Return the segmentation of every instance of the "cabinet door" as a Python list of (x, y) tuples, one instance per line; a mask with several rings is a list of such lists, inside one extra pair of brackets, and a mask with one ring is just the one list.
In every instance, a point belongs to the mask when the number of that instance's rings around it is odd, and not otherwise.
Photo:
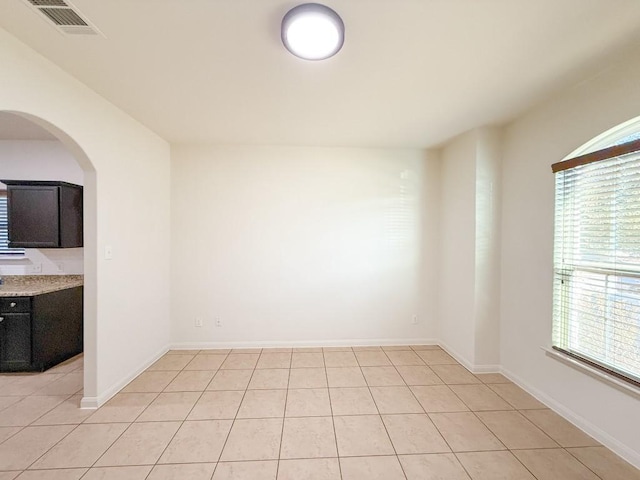
[(31, 315), (27, 313), (0, 313), (0, 369), (7, 371), (29, 368), (31, 364)]
[(35, 248), (58, 247), (60, 243), (59, 204), (59, 186), (15, 186), (9, 185), (8, 190), (8, 222), (9, 248)]
[(41, 371), (82, 352), (83, 348), (83, 287), (75, 287), (34, 296), (32, 302), (32, 363), (33, 369)]
[(67, 186), (62, 186), (60, 189), (60, 247), (70, 248), (83, 246), (83, 191), (79, 188), (74, 188)]

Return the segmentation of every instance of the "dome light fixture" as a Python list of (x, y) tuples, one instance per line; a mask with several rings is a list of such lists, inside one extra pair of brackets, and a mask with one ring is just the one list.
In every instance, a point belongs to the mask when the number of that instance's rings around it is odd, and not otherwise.
[(344, 43), (345, 28), (342, 20), (336, 12), (325, 5), (314, 3), (305, 3), (297, 6), (288, 11), (282, 20), (281, 31), (282, 42), (289, 52), (300, 58), (308, 60), (321, 60), (329, 58), (336, 54), (342, 47)]

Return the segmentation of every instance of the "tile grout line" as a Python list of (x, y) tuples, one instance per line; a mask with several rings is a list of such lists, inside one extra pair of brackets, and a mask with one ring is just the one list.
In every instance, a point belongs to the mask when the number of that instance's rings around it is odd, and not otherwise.
[[(211, 379), (204, 388), (183, 419), (178, 427), (165, 446), (155, 462), (149, 472), (144, 479), (148, 479), (162, 457), (177, 434), (184, 425), (187, 419), (202, 397), (207, 390), (207, 388), (219, 370), (218, 368)], [(184, 366), (180, 373), (187, 371), (199, 371), (197, 370), (185, 370), (188, 365), (200, 355), (200, 350), (193, 358), (193, 359)], [(141, 413), (141, 416), (161, 395), (160, 393)], [(226, 353), (220, 366), (224, 363), (230, 354)], [(188, 392), (165, 392), (164, 389), (162, 393), (190, 393)], [(174, 378), (171, 383), (169, 383), (165, 389), (176, 379)]]
[[(122, 393), (143, 394), (148, 393), (155, 393), (155, 397), (151, 400), (147, 406), (143, 408), (141, 412), (134, 418), (132, 422), (116, 422), (94, 423), (85, 423), (91, 416), (88, 417), (82, 421), (81, 425), (97, 425), (114, 424), (129, 423), (129, 424), (116, 439), (112, 442), (108, 446), (89, 467), (81, 467), (83, 468), (87, 468), (87, 471), (82, 475), (81, 479), (88, 475), (92, 468), (96, 468), (96, 465), (100, 460), (131, 427), (131, 426), (135, 424), (137, 419), (150, 407), (152, 403), (156, 401), (164, 391), (164, 389), (168, 387), (184, 369), (191, 362), (189, 362), (180, 370), (151, 370), (152, 371), (165, 371), (178, 372), (164, 388), (159, 392), (117, 392)], [(180, 422), (180, 426), (176, 430), (169, 441), (170, 444), (176, 434), (184, 422)], [(103, 467), (104, 468), (122, 467), (126, 465), (111, 465)], [(149, 471), (149, 475), (158, 461), (156, 460)], [(134, 378), (126, 385), (128, 385), (136, 379)], [(101, 409), (99, 407), (94, 413), (98, 412)], [(145, 372), (150, 371), (146, 368)], [(198, 354), (192, 356), (195, 358)], [(167, 355), (166, 352), (163, 357)], [(159, 358), (154, 364), (158, 362)]]
[(55, 378), (42, 385), (38, 387), (26, 394), (8, 395), (4, 395), (11, 397), (27, 397), (36, 396), (35, 393), (52, 384), (60, 380), (70, 372), (56, 373), (49, 373), (46, 371), (44, 372), (28, 372), (28, 375), (20, 376), (16, 374), (16, 380), (9, 382), (8, 387), (13, 386), (10, 384), (16, 383), (21, 380), (32, 378), (36, 380), (45, 377), (55, 376), (60, 378)]
[(323, 348), (322, 353), (323, 363), (324, 367), (323, 367), (327, 384), (327, 393), (331, 415), (332, 424), (334, 433), (334, 439), (336, 447), (337, 462), (338, 466), (338, 471), (340, 476), (340, 480), (343, 480), (342, 469), (340, 459), (340, 454), (338, 445), (337, 434), (335, 426), (335, 418), (332, 404), (331, 400), (330, 389), (327, 370), (325, 358), (325, 352)]
[[(83, 423), (79, 423), (81, 424), (73, 424), (71, 425), (76, 425), (71, 430), (58, 441), (49, 448), (39, 456), (22, 471), (26, 471), (37, 462), (44, 456), (47, 454), (58, 445), (65, 439), (80, 427)], [(87, 473), (85, 472), (86, 473), (81, 476), (83, 476)], [(40, 416), (38, 419), (41, 418)], [(125, 423), (127, 422), (122, 422)], [(28, 427), (23, 427), (26, 428)]]
[[(511, 452), (511, 450), (505, 449), (503, 450), (468, 450), (457, 452), (414, 453), (404, 453), (398, 455), (419, 457), (424, 455), (429, 456), (448, 455), (454, 453), (464, 454), (467, 453), (481, 453), (492, 452), (496, 453), (505, 452)], [(395, 454), (372, 454), (362, 455), (347, 455), (340, 458), (356, 458), (379, 457), (393, 457)], [(61, 466), (42, 469), (29, 470), (33, 472), (39, 472), (51, 470), (85, 469), (90, 467), (75, 467)], [(160, 466), (167, 465), (204, 464), (211, 464), (216, 462), (205, 462), (201, 461), (191, 462), (174, 461), (160, 464)], [(221, 463), (236, 463), (259, 462), (273, 462), (277, 460), (271, 459), (259, 460), (227, 460)], [(282, 459), (285, 460), (303, 460), (328, 459), (339, 458), (335, 456), (326, 456), (324, 457), (298, 457), (294, 459)], [(100, 467), (98, 468), (112, 468), (136, 466), (153, 466), (154, 464), (147, 463), (138, 465), (116, 465)], [(523, 451), (534, 450), (538, 451), (553, 450), (564, 450), (559, 448), (535, 448), (533, 449), (515, 449), (512, 451)], [(0, 472), (17, 472), (21, 470), (0, 470)], [(329, 418), (328, 417), (310, 417), (313, 418)]]
[[(450, 449), (455, 458), (458, 463), (468, 476), (470, 479), (473, 478), (470, 472), (460, 459), (458, 455), (454, 450), (446, 438), (443, 433), (438, 427), (436, 423), (432, 419), (428, 412), (427, 416)], [(444, 381), (437, 373), (436, 371), (430, 368), (430, 365), (425, 365), (441, 380), (442, 384), (448, 386)], [(417, 354), (421, 360), (427, 363), (421, 355)], [(468, 408), (470, 407), (460, 399), (465, 406)], [(449, 388), (453, 393), (457, 396), (453, 390)]]
[[(0, 412), (19, 404), (28, 398), (55, 397), (67, 397), (51, 407), (26, 425), (7, 425), (2, 428), (17, 428), (19, 429), (0, 442), (2, 444), (28, 427), (51, 426), (55, 425), (35, 425), (33, 424), (42, 418), (71, 398), (78, 394), (78, 391), (70, 394), (67, 393), (58, 395), (53, 394), (49, 395), (36, 395), (37, 392), (61, 380), (70, 373), (73, 373), (81, 367), (77, 367), (77, 369), (62, 373), (61, 378), (53, 380), (44, 385), (39, 389), (27, 395), (7, 395), (8, 398), (18, 397), (20, 399), (15, 402), (8, 405), (0, 410)], [(14, 380), (7, 382), (10, 384), (23, 377), (16, 375)], [(31, 378), (37, 378), (39, 374), (35, 374)], [(77, 361), (77, 359), (68, 359), (72, 361)], [(44, 372), (40, 372), (41, 375)], [(82, 389), (77, 390), (81, 391)]]
[[(398, 455), (396, 448), (390, 435), (386, 424), (383, 419), (376, 401), (371, 391), (371, 387), (365, 376), (357, 354), (354, 350), (354, 356), (357, 364), (362, 375), (365, 380), (366, 387), (370, 395), (375, 407), (388, 439), (392, 447), (396, 460), (400, 467), (404, 477), (407, 480), (408, 478), (403, 466)], [(391, 361), (384, 351), (381, 348), (380, 350), (391, 364)]]
[[(415, 394), (415, 393), (407, 383), (406, 385), (406, 381), (398, 369), (398, 365), (394, 364), (392, 360), (390, 360), (393, 366), (396, 371), (405, 382), (406, 386), (413, 397), (421, 407), (425, 415), (429, 421), (433, 426), (447, 446), (452, 454), (456, 455), (450, 444), (443, 434), (431, 418), (429, 414), (424, 407)], [(410, 350), (425, 364), (423, 365), (435, 374), (438, 378), (442, 381), (435, 371), (432, 370), (426, 363), (422, 357), (413, 350)], [(471, 479), (471, 475), (467, 471), (459, 460), (458, 461), (462, 467)]]
[[(523, 415), (521, 410), (516, 408), (514, 405), (510, 404), (513, 408), (513, 410), (503, 410), (500, 412), (516, 412), (523, 418), (533, 426), (554, 442), (557, 445), (553, 447), (540, 447), (518, 448), (506, 448), (518, 461), (528, 471), (535, 477), (535, 476), (526, 465), (522, 462), (518, 456), (513, 453), (514, 451), (523, 450), (555, 450), (562, 449), (574, 458), (588, 470), (592, 472), (597, 477), (601, 480), (601, 477), (589, 467), (572, 454), (567, 448), (563, 446), (540, 427), (534, 423), (527, 417)], [(494, 431), (477, 415), (476, 415), (483, 424), (497, 437)], [(532, 409), (536, 411), (541, 409)], [(505, 398), (504, 400), (509, 403)], [(496, 391), (495, 393), (499, 395)], [(528, 409), (521, 409), (524, 410)]]
[[(537, 478), (521, 460), (515, 455), (512, 452), (506, 445), (486, 423), (482, 419), (477, 413), (478, 412), (472, 410), (470, 406), (452, 389), (450, 387), (438, 373), (434, 369), (434, 372), (457, 398), (466, 406), (473, 415), (496, 439), (499, 443), (503, 445), (506, 451), (522, 465), (524, 469), (530, 473), (535, 478)], [(462, 365), (460, 365), (478, 380), (480, 381), (480, 385), (486, 385), (480, 379)], [(453, 452), (461, 465), (467, 470), (457, 454), (464, 452)], [(515, 411), (515, 406), (502, 397), (497, 392), (493, 392), (513, 407)], [(469, 453), (468, 451), (463, 453)]]
[[(71, 398), (77, 394), (75, 392), (74, 394), (54, 395), (39, 395), (41, 396), (30, 395), (26, 396), (20, 400), (6, 407), (9, 408), (19, 404), (28, 398), (39, 397), (37, 398), (46, 397), (65, 397), (63, 400), (54, 405), (36, 418), (26, 425), (4, 425), (0, 427), (5, 428), (9, 428), (13, 427), (20, 428), (20, 431), (28, 427), (45, 426), (49, 425), (34, 425), (34, 423)], [(17, 432), (1, 442), (0, 444), (4, 443), (8, 438), (20, 432)]]
[[(75, 425), (71, 430), (49, 448), (47, 449), (39, 456), (24, 469), (20, 473), (27, 470), (41, 458), (45, 455), (74, 431), (81, 425), (79, 424), (71, 424)], [(2, 442), (0, 444), (5, 442), (11, 438), (24, 430), (29, 426), (38, 427), (49, 427), (46, 425), (38, 426), (30, 424), (22, 427), (21, 426), (19, 430), (10, 436)], [(48, 412), (47, 412), (33, 421), (36, 421), (43, 416)], [(26, 399), (29, 395), (24, 396), (22, 400)], [(53, 425), (56, 426), (68, 426), (66, 425)]]
[[(83, 424), (75, 424), (73, 428), (57, 442), (49, 448), (39, 456), (22, 471), (26, 471), (44, 456), (47, 454), (54, 448), (81, 426)], [(80, 467), (83, 468), (87, 468), (85, 467)], [(43, 426), (46, 427), (48, 426)], [(33, 469), (36, 470), (38, 469)]]
[[(244, 390), (235, 414), (228, 432), (226, 436), (219, 454), (213, 471), (211, 476), (212, 480), (220, 463), (229, 438), (237, 419), (241, 407), (244, 400), (250, 384), (256, 369), (259, 359), (262, 354), (262, 351), (257, 359), (246, 386)], [(233, 351), (231, 350), (228, 355), (232, 355)]]
[[(5, 442), (12, 438), (12, 437), (16, 435), (25, 429), (27, 427), (13, 427), (18, 429), (17, 431), (11, 434), (3, 440), (0, 444), (1, 445)], [(1, 427), (4, 428), (13, 428), (11, 427)]]
[[(447, 439), (446, 438), (443, 433), (438, 427), (424, 407), (415, 395), (415, 394), (411, 388), (409, 389), (414, 397), (422, 407), (427, 417), (436, 430), (448, 447), (456, 459), (458, 463), (468, 476), (469, 478), (473, 478), (471, 474), (460, 460), (458, 456)], [(470, 408), (462, 399), (457, 396), (453, 390), (444, 381), (437, 373), (436, 371), (430, 368), (430, 367), (424, 359), (424, 358), (414, 351), (412, 352), (420, 358), (420, 360), (424, 362), (426, 367), (435, 374), (437, 378), (439, 378), (443, 385), (447, 386), (451, 391), (466, 407), (470, 409)], [(397, 367), (395, 364), (394, 366), (397, 372)], [(399, 375), (401, 373), (398, 371)]]
[[(418, 404), (422, 409), (424, 413), (427, 417), (431, 423), (433, 423), (429, 417), (424, 407), (415, 394), (410, 385), (408, 385), (406, 381), (400, 372), (397, 367), (400, 366), (406, 366), (404, 365), (396, 365), (387, 354), (387, 358), (388, 358), (397, 374), (398, 374), (405, 384), (406, 387), (409, 391)], [(411, 352), (418, 357), (425, 367), (432, 371), (424, 361), (421, 357), (412, 350)], [(437, 376), (435, 372), (432, 373)], [(405, 365), (408, 366), (414, 366), (412, 365)], [(445, 439), (446, 444), (448, 444)], [(386, 356), (386, 351), (385, 354)], [(444, 441), (444, 436), (443, 439)]]
[(584, 447), (562, 447), (564, 451), (565, 451), (573, 458), (590, 471), (600, 480), (604, 480), (604, 478), (596, 473), (592, 468), (587, 465), (579, 458), (570, 451), (569, 452), (568, 448), (586, 448)]
[[(483, 382), (465, 367), (457, 362), (456, 363), (446, 364), (433, 364), (436, 365), (459, 365), (480, 382), (479, 384), (471, 383), (454, 384), (448, 383), (433, 369), (432, 370), (435, 374), (451, 392), (468, 410), (468, 413), (472, 413), (474, 416), (505, 448), (507, 451), (511, 451), (504, 443), (495, 433), (495, 432), (488, 427), (477, 414), (450, 386), (451, 385), (485, 385)], [(498, 394), (498, 396), (508, 403), (511, 407), (516, 408), (509, 402)], [(467, 413), (465, 412), (450, 412), (453, 413)]]
[[(233, 350), (229, 350), (225, 356), (225, 358), (210, 381), (204, 389), (201, 395), (198, 400), (194, 405), (185, 419), (186, 420), (202, 397), (208, 390), (207, 389), (211, 384), (214, 380), (221, 367), (229, 356)], [(211, 474), (210, 480), (212, 479), (215, 474), (220, 458), (223, 452), (226, 445), (226, 442), (231, 431), (235, 420), (235, 416), (232, 422), (222, 447), (220, 451), (220, 455), (218, 456), (218, 460), (215, 464), (214, 468)], [(244, 393), (238, 405), (236, 412), (236, 417), (238, 412), (244, 398)], [(247, 388), (250, 382), (253, 375), (253, 371), (252, 374), (247, 384)], [(149, 474), (150, 475), (153, 470), (152, 469)], [(244, 392), (246, 393), (247, 389), (245, 389)], [(168, 448), (169, 443), (166, 447)]]
[(286, 414), (288, 398), (289, 386), (290, 380), (291, 368), (293, 360), (293, 352), (291, 352), (289, 359), (289, 365), (287, 379), (287, 387), (285, 395), (285, 399), (283, 411), (282, 425), (278, 455), (276, 467), (276, 480), (279, 473), (282, 452), (282, 448), (286, 418)]
[[(128, 392), (131, 393), (155, 393), (155, 397), (149, 402), (133, 420), (114, 441), (110, 443), (108, 447), (104, 450), (92, 464), (87, 471), (81, 478), (81, 479), (88, 475), (92, 468), (97, 468), (96, 465), (100, 460), (122, 437), (131, 427), (131, 426), (135, 424), (137, 419), (148, 409), (153, 402), (157, 400), (164, 391), (175, 379), (184, 369), (184, 367), (179, 370), (169, 370), (173, 372), (177, 372), (167, 384), (160, 392)], [(145, 371), (141, 372), (140, 375), (136, 376), (129, 384), (133, 382), (137, 378), (144, 373), (148, 371), (167, 371), (165, 370), (151, 370), (145, 369)], [(166, 353), (155, 362), (154, 364), (158, 362), (162, 358), (168, 354)], [(113, 466), (104, 466), (103, 468), (115, 467)], [(182, 424), (175, 430), (178, 431)], [(152, 466), (149, 473), (153, 470), (153, 466)], [(97, 423), (93, 425), (98, 425), (101, 423)], [(172, 438), (172, 440), (175, 435), (175, 431)], [(87, 425), (91, 425), (88, 422)], [(154, 365), (152, 364), (149, 368)], [(197, 354), (193, 357), (197, 356)], [(96, 412), (99, 410), (98, 408)], [(89, 418), (89, 416), (85, 421)]]

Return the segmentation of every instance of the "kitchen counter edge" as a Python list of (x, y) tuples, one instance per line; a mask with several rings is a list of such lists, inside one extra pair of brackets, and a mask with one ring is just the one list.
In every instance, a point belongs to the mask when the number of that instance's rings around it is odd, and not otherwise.
[(43, 276), (2, 276), (4, 282), (0, 287), (0, 297), (26, 297), (39, 295), (76, 287), (83, 286), (83, 275), (45, 275)]

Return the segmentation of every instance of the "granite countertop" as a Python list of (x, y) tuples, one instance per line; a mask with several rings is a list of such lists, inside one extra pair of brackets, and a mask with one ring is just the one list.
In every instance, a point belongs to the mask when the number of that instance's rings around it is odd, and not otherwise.
[(80, 286), (83, 286), (83, 275), (6, 275), (2, 277), (3, 283), (0, 287), (0, 297), (32, 296)]

